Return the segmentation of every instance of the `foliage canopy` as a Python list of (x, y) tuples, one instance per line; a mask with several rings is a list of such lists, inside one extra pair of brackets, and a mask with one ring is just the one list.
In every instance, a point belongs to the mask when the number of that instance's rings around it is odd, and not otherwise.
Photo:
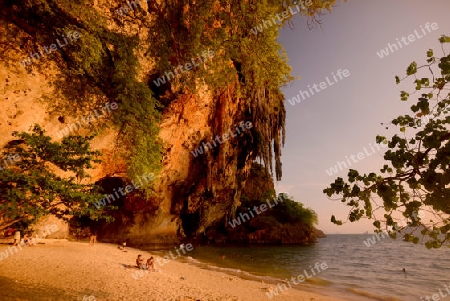
[[(115, 149), (121, 158), (127, 162), (127, 174), (132, 178), (146, 173), (159, 171), (161, 164), (161, 144), (158, 137), (161, 105), (152, 95), (152, 91), (146, 83), (141, 80), (141, 64), (137, 57), (140, 50), (139, 37), (118, 33), (110, 28), (108, 18), (92, 8), (90, 1), (69, 1), (39, 0), (31, 1), (22, 0), (13, 2), (7, 1), (4, 14), (9, 22), (27, 34), (27, 38), (17, 38), (20, 45), (27, 50), (32, 51), (44, 45), (51, 45), (58, 39), (62, 41), (62, 36), (72, 31), (80, 32), (80, 39), (70, 43), (48, 57), (54, 61), (62, 75), (57, 77), (54, 82), (56, 95), (49, 95), (47, 103), (52, 106), (55, 113), (72, 116), (78, 116), (104, 105), (107, 102), (117, 102), (119, 109), (110, 117), (100, 122), (98, 129), (113, 125), (117, 131), (117, 144)], [(27, 67), (31, 73), (35, 65), (42, 73), (46, 73), (46, 63), (44, 58)]]
[[(376, 143), (387, 143), (388, 149), (383, 158), (388, 162), (380, 169), (380, 173), (372, 172), (368, 174), (362, 174), (350, 168), (347, 181), (339, 177), (327, 188), (322, 191), (330, 197), (334, 195), (339, 196), (340, 200), (351, 208), (348, 219), (351, 223), (364, 218), (375, 219), (373, 224), (377, 231), (387, 230), (391, 237), (395, 238), (397, 233), (401, 232), (405, 240), (417, 243), (421, 240), (419, 235), (402, 232), (404, 229), (398, 225), (399, 213), (407, 220), (408, 229), (421, 228), (421, 234), (429, 237), (425, 243), (428, 248), (436, 248), (450, 240), (450, 119), (449, 111), (450, 99), (450, 55), (445, 53), (444, 43), (450, 43), (450, 37), (442, 36), (439, 40), (442, 47), (443, 57), (435, 57), (432, 49), (428, 50), (426, 64), (419, 67), (415, 61), (408, 66), (405, 78), (395, 77), (397, 84), (411, 78), (414, 80), (415, 90), (412, 94), (419, 94), (418, 100), (411, 107), (411, 114), (399, 116), (391, 121), (400, 131), (388, 140), (385, 136), (376, 136)], [(401, 90), (400, 97), (402, 101), (408, 101), (410, 93)], [(337, 220), (333, 214), (331, 221), (339, 226), (343, 221)], [(385, 211), (382, 217), (375, 212), (380, 209)], [(420, 210), (425, 212), (425, 216), (418, 215)], [(429, 75), (419, 75), (420, 71)], [(381, 199), (381, 204), (376, 201)]]
[[(153, 46), (150, 50), (156, 61), (155, 71), (159, 74), (190, 61), (204, 51), (213, 51), (217, 55), (203, 66), (186, 73), (180, 78), (173, 81), (172, 88), (175, 93), (182, 93), (186, 91), (194, 91), (205, 86), (216, 94), (245, 100), (240, 113), (255, 124), (252, 140), (251, 160), (258, 158), (270, 172), (274, 161), (276, 178), (280, 181), (282, 173), (280, 156), (285, 134), (284, 123), (285, 116), (284, 101), (280, 88), (292, 80), (291, 71), (284, 48), (277, 41), (279, 28), (289, 22), (293, 15), (271, 26), (264, 27), (263, 31), (255, 35), (251, 30), (265, 21), (274, 19), (277, 14), (289, 12), (289, 8), (295, 8), (296, 1), (239, 1), (235, 4), (225, 0), (213, 1), (181, 1), (163, 0), (156, 3), (149, 3), (147, 11), (140, 11), (124, 16), (123, 23), (132, 22), (139, 17), (152, 30), (148, 42)], [(331, 10), (335, 0), (315, 0), (311, 1), (301, 1), (309, 4), (301, 9), (299, 14), (309, 16), (313, 22), (318, 20), (314, 18), (324, 10)]]
[[(167, 104), (181, 94), (190, 93), (206, 87), (214, 93), (213, 97), (221, 96), (245, 99), (245, 104), (235, 118), (246, 118), (258, 125), (252, 134), (251, 160), (259, 157), (272, 172), (273, 160), (277, 179), (281, 179), (281, 146), (284, 142), (284, 98), (279, 87), (292, 80), (285, 52), (277, 40), (279, 27), (290, 22), (293, 15), (255, 35), (250, 30), (265, 20), (273, 20), (277, 14), (287, 12), (299, 2), (290, 0), (254, 2), (240, 1), (233, 3), (224, 0), (191, 2), (187, 0), (137, 1), (123, 2), (116, 6), (92, 8), (91, 1), (51, 0), (7, 0), (3, 14), (6, 20), (29, 35), (25, 38), (19, 37), (17, 43), (27, 50), (32, 51), (41, 45), (49, 45), (69, 31), (80, 31), (81, 38), (58, 51), (61, 55), (52, 54), (63, 76), (54, 82), (62, 99), (54, 107), (59, 112), (70, 112), (72, 116), (112, 101), (119, 103), (119, 109), (107, 123), (115, 125), (118, 133), (117, 148), (122, 158), (126, 160), (128, 175), (133, 178), (148, 172), (156, 172), (161, 168), (162, 144), (158, 137), (161, 112)], [(184, 74), (160, 90), (169, 91), (169, 100), (165, 99), (151, 84), (153, 77), (160, 75), (199, 56), (203, 51), (214, 51), (215, 57), (209, 62)], [(319, 24), (317, 17), (322, 11), (331, 10), (335, 0), (312, 0), (303, 2), (308, 4), (299, 14), (308, 16), (311, 24)], [(154, 63), (152, 69), (142, 65), (147, 61)], [(129, 7), (125, 13), (116, 13), (121, 7)], [(55, 102), (52, 94), (50, 103)]]
[[(101, 163), (98, 159), (100, 152), (90, 150), (90, 142), (93, 137), (71, 136), (66, 137), (60, 142), (53, 142), (37, 124), (30, 134), (25, 132), (19, 133), (14, 131), (13, 135), (16, 139), (8, 143), (2, 150), (0, 156), (9, 165), (0, 170), (0, 229), (21, 221), (31, 224), (40, 217), (51, 214), (68, 221), (73, 216), (88, 216), (92, 219), (103, 219), (110, 220), (109, 216), (104, 215), (102, 210), (96, 209), (92, 204), (102, 198), (96, 186), (81, 183), (89, 177), (86, 170), (92, 168), (94, 163)], [(20, 160), (10, 160), (15, 157)]]
[[(267, 207), (267, 211), (256, 216), (254, 223), (260, 224), (259, 228), (264, 228), (264, 226), (273, 227), (282, 224), (287, 224), (300, 223), (305, 224), (311, 227), (318, 223), (318, 218), (316, 213), (312, 209), (303, 207), (302, 203), (297, 202), (286, 194), (282, 193), (278, 195), (277, 204), (271, 197), (258, 200), (250, 200), (244, 197), (241, 200), (241, 204), (237, 209), (236, 214), (244, 213), (248, 213), (250, 209), (256, 206), (258, 207), (264, 203)], [(267, 202), (271, 203), (272, 209), (267, 206)]]

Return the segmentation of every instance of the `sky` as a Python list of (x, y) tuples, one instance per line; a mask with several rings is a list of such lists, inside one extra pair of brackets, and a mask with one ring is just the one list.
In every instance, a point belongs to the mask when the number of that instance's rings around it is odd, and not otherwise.
[[(389, 123), (393, 118), (410, 112), (409, 108), (417, 98), (413, 96), (409, 102), (401, 102), (399, 96), (401, 90), (411, 91), (415, 88), (411, 80), (396, 86), (394, 75), (404, 76), (407, 66), (415, 60), (420, 65), (425, 63), (427, 49), (433, 49), (436, 57), (443, 53), (438, 39), (442, 34), (450, 35), (450, 0), (421, 1), (415, 0), (349, 0), (345, 2), (338, 2), (333, 11), (322, 16), (322, 28), (308, 29), (305, 17), (293, 17), (294, 29), (288, 27), (281, 29), (279, 41), (287, 52), (293, 76), (300, 77), (282, 89), (286, 99), (286, 143), (282, 153), (283, 176), (281, 181), (274, 184), (278, 193), (285, 192), (317, 212), (319, 219), (318, 228), (328, 234), (373, 232), (372, 221), (367, 220), (336, 226), (330, 222), (331, 215), (335, 214), (337, 219), (346, 219), (350, 208), (339, 201), (330, 200), (322, 191), (332, 183), (337, 176), (346, 178), (347, 170), (341, 162), (342, 169), (335, 173), (329, 170), (339, 161), (345, 162), (348, 157), (352, 168), (363, 172), (378, 171), (383, 165), (383, 153), (385, 149), (374, 146), (376, 134), (391, 136), (395, 129), (392, 125), (388, 130), (381, 123)], [(381, 58), (377, 52), (412, 34), (417, 36), (412, 43), (408, 41), (396, 50)], [(287, 101), (298, 95), (300, 90), (309, 92), (309, 96), (293, 106)], [(425, 29), (426, 22), (437, 23), (437, 29)], [(308, 88), (326, 82), (312, 94)], [(348, 71), (345, 76), (336, 76), (339, 69)]]

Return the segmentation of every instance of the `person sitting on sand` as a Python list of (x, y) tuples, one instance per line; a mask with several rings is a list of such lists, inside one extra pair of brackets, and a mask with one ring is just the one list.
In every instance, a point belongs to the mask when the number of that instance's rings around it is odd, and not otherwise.
[(154, 265), (154, 259), (152, 255), (147, 261), (147, 262), (146, 266), (149, 271), (151, 269), (152, 271), (155, 270)]
[(121, 247), (120, 245), (118, 246), (119, 250), (124, 250), (122, 251), (127, 252), (126, 247), (126, 242), (123, 242)]
[(26, 245), (28, 242), (28, 236), (29, 235), (25, 234), (22, 239), (21, 242), (21, 244)]
[(33, 245), (32, 238), (30, 238), (29, 239), (28, 234), (25, 234), (22, 241), (24, 242), (22, 243), (28, 246), (32, 246)]
[(142, 255), (139, 254), (136, 260), (136, 263), (137, 267), (141, 269), (144, 268), (144, 258), (143, 260)]
[(38, 241), (37, 240), (33, 235), (31, 235), (28, 240), (29, 241), (29, 245), (31, 246), (36, 245)]

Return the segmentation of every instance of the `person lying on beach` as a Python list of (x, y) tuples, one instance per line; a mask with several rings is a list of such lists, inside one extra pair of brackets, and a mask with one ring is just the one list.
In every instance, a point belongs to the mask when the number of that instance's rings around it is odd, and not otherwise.
[(145, 268), (144, 267), (144, 258), (143, 260), (142, 255), (138, 255), (138, 256), (136, 260), (136, 266), (141, 269)]
[(147, 261), (147, 262), (146, 266), (149, 271), (151, 269), (153, 271), (155, 270), (154, 265), (154, 259), (152, 255)]

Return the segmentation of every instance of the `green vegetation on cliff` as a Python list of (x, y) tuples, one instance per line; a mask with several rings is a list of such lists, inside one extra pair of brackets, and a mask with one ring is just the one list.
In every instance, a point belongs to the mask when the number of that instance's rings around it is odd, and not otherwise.
[[(164, 0), (157, 3), (150, 3), (147, 11), (136, 10), (122, 17), (122, 23), (133, 22), (136, 17), (146, 21), (152, 32), (149, 39), (152, 55), (157, 61), (156, 74), (160, 75), (167, 70), (172, 70), (174, 66), (183, 65), (206, 50), (213, 50), (217, 55), (207, 63), (207, 68), (197, 68), (192, 72), (188, 72), (172, 85), (175, 92), (180, 93), (187, 91), (194, 91), (205, 84), (215, 95), (246, 100), (239, 112), (246, 118), (251, 120), (255, 126), (250, 145), (246, 145), (249, 160), (260, 158), (265, 167), (272, 171), (273, 161), (275, 162), (275, 175), (278, 181), (282, 177), (281, 161), (281, 149), (285, 138), (285, 120), (284, 97), (279, 88), (293, 79), (290, 74), (291, 69), (287, 62), (287, 58), (283, 48), (277, 41), (279, 28), (294, 16), (288, 13), (290, 8), (298, 8), (300, 14), (312, 17), (324, 10), (330, 10), (335, 1), (325, 0), (301, 1), (310, 5), (296, 6), (297, 1), (269, 1), (255, 2), (239, 1), (235, 3), (226, 0), (212, 1), (180, 1)], [(289, 16), (281, 22), (273, 22), (274, 26), (266, 26), (257, 35), (251, 30), (262, 22), (279, 17), (283, 12)]]
[[(286, 194), (281, 193), (276, 197), (272, 178), (268, 172), (260, 165), (254, 162), (251, 169), (250, 174), (244, 187), (241, 198), (241, 202), (234, 215), (227, 220), (226, 228), (220, 231), (227, 234), (227, 242), (246, 242), (269, 243), (294, 243), (307, 244), (315, 241), (314, 229), (314, 225), (318, 223), (318, 218), (316, 213), (312, 209), (303, 207), (303, 204), (295, 201)], [(262, 191), (261, 187), (265, 187), (268, 190)], [(209, 235), (212, 237), (218, 236), (216, 235)]]
[(276, 199), (274, 197), (255, 200), (250, 200), (244, 197), (241, 199), (241, 203), (236, 212), (236, 216), (242, 213), (248, 213), (254, 206), (259, 207), (264, 204), (270, 203), (273, 207), (268, 209), (267, 211), (255, 216), (252, 225), (257, 226), (258, 229), (263, 229), (269, 227), (278, 226), (284, 224), (302, 223), (312, 228), (316, 224), (318, 223), (318, 218), (316, 213), (312, 209), (304, 207), (302, 203), (296, 201), (291, 197), (281, 192)]
[[(118, 131), (117, 144), (118, 153), (127, 163), (127, 172), (132, 179), (145, 173), (159, 171), (162, 147), (158, 138), (160, 117), (159, 102), (154, 98), (148, 85), (139, 80), (140, 65), (137, 54), (139, 50), (139, 37), (116, 33), (107, 27), (108, 19), (89, 6), (91, 1), (61, 1), (43, 0), (27, 1), (6, 1), (6, 9), (2, 11), (3, 17), (10, 22), (8, 28), (14, 32), (18, 28), (27, 34), (16, 35), (16, 42), (29, 52), (33, 52), (44, 45), (51, 45), (58, 39), (62, 41), (62, 35), (74, 30), (80, 33), (80, 38), (75, 42), (70, 43), (49, 57), (56, 63), (62, 75), (53, 83), (60, 98), (50, 95), (47, 102), (59, 114), (67, 113), (73, 116), (81, 115), (108, 102), (117, 102), (121, 108), (99, 126), (98, 130), (108, 125), (114, 125)], [(47, 63), (42, 59), (27, 67), (30, 71), (36, 64), (41, 72), (46, 73)]]
[[(118, 131), (117, 144), (120, 155), (127, 163), (128, 174), (132, 178), (147, 172), (154, 172), (160, 169), (162, 147), (158, 135), (161, 107), (159, 91), (152, 90), (152, 85), (144, 82), (189, 61), (208, 49), (217, 54), (206, 67), (202, 66), (186, 73), (167, 87), (170, 95), (193, 92), (199, 87), (207, 86), (215, 95), (246, 99), (246, 105), (240, 113), (258, 126), (247, 152), (250, 160), (260, 158), (270, 170), (274, 159), (277, 180), (281, 178), (281, 146), (284, 142), (284, 98), (279, 88), (292, 79), (285, 54), (277, 39), (279, 27), (290, 21), (292, 14), (274, 26), (269, 26), (256, 35), (250, 30), (265, 20), (270, 20), (296, 6), (293, 1), (265, 1), (256, 3), (244, 1), (233, 3), (226, 1), (178, 1), (166, 0), (155, 2), (138, 1), (137, 8), (124, 14), (118, 14), (116, 10), (126, 3), (108, 8), (110, 13), (100, 14), (97, 9), (91, 7), (91, 1), (22, 0), (16, 1), (7, 0), (1, 13), (8, 24), (9, 31), (19, 29), (26, 34), (14, 35), (17, 43), (28, 52), (32, 52), (40, 46), (49, 45), (69, 31), (78, 31), (82, 37), (51, 55), (51, 59), (55, 61), (64, 79), (55, 81), (55, 86), (64, 98), (56, 102), (52, 99), (56, 112), (67, 112), (73, 116), (109, 101), (116, 101), (121, 109), (106, 123), (115, 125)], [(310, 16), (311, 23), (322, 10), (330, 10), (335, 0), (307, 0), (298, 14)], [(143, 71), (140, 59), (144, 57), (155, 61), (155, 69)], [(39, 70), (45, 71), (45, 59), (37, 63)], [(147, 30), (147, 39), (142, 38), (139, 34), (143, 28)]]

